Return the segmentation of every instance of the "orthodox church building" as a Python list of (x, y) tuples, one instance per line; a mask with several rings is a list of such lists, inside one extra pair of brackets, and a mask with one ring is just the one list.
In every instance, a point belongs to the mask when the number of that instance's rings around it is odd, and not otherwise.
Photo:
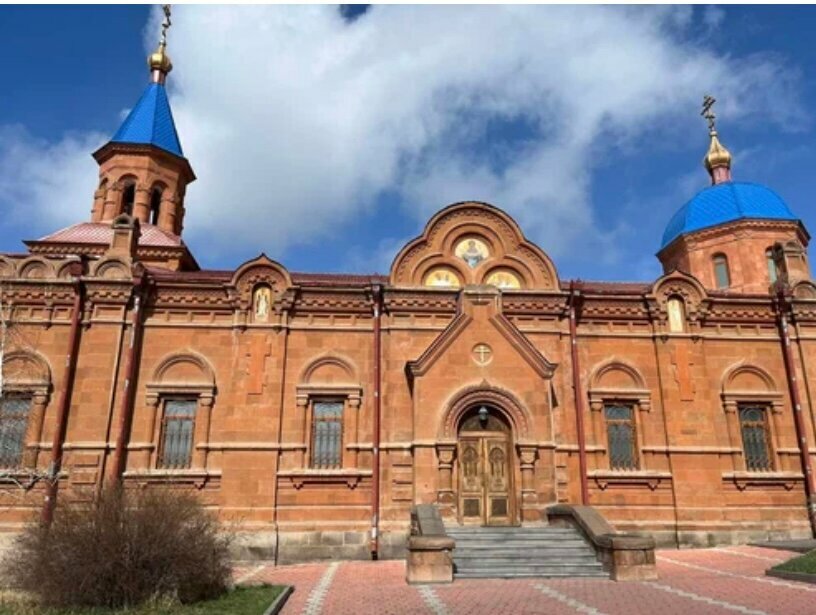
[(658, 254), (665, 274), (642, 284), (562, 280), (554, 263), (500, 207), (480, 202), (459, 202), (440, 209), (382, 275), (298, 273), (263, 255), (229, 270), (202, 270), (184, 240), (187, 186), (196, 179), (176, 131), (164, 84), (172, 68), (164, 40), (149, 58), (150, 84), (111, 140), (93, 154), (100, 169), (89, 218), (26, 244), (26, 252), (0, 255), (0, 309), (2, 313), (2, 367), (0, 413), (0, 530), (10, 532), (35, 519), (51, 520), (65, 503), (89, 500), (104, 487), (121, 483), (128, 489), (191, 489), (225, 520), (237, 522), (246, 554), (289, 561), (331, 557), (395, 557), (403, 553), (413, 504), (436, 503), (447, 525), (532, 525), (544, 522), (549, 505), (590, 504), (618, 530), (649, 532), (663, 545), (705, 545), (813, 535), (816, 515), (812, 466), (816, 455), (816, 293), (807, 258), (808, 232), (786, 203), (769, 187), (731, 179), (731, 155), (719, 141), (709, 98), (710, 145), (704, 161), (711, 181), (668, 221)]

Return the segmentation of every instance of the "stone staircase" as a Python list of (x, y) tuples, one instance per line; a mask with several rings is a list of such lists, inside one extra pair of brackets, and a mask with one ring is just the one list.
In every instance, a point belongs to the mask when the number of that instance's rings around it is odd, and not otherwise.
[(457, 542), (453, 554), (455, 578), (575, 577), (598, 577), (609, 578), (609, 573), (604, 571), (592, 547), (575, 528), (540, 526), (528, 527), (477, 527), (447, 526), (446, 533)]

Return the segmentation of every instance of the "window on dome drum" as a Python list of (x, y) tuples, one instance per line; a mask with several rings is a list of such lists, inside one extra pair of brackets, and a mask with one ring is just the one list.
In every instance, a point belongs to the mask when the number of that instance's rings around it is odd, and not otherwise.
[(122, 213), (125, 213), (129, 215), (133, 215), (133, 210), (135, 198), (135, 184), (129, 184), (125, 186), (122, 195)]
[(604, 413), (607, 429), (609, 456), (610, 470), (637, 470), (637, 459), (635, 437), (635, 430), (634, 407), (630, 404), (616, 402), (604, 404)]
[(767, 266), (768, 268), (769, 278), (771, 285), (777, 281), (777, 270), (775, 261), (773, 256), (773, 252), (772, 248), (768, 248), (765, 252)]
[(730, 279), (730, 275), (727, 257), (723, 254), (717, 254), (712, 258), (715, 276), (716, 284), (717, 289), (725, 289), (729, 287), (731, 283)]
[(344, 402), (340, 401), (316, 401), (313, 403), (312, 422), (311, 455), (311, 467), (315, 469), (333, 469), (340, 468), (342, 464), (342, 435)]
[(769, 435), (767, 415), (768, 411), (767, 406), (755, 404), (745, 404), (738, 407), (745, 459), (746, 469), (750, 471), (768, 471), (772, 470), (769, 442)]
[(669, 331), (674, 332), (684, 332), (686, 329), (686, 318), (684, 301), (678, 297), (670, 297), (667, 302), (667, 310)]
[(162, 191), (158, 189), (154, 189), (151, 195), (149, 219), (149, 223), (153, 225), (158, 225), (161, 200), (162, 196)]
[(183, 469), (191, 466), (195, 420), (198, 403), (197, 399), (181, 399), (177, 398), (165, 400), (162, 424), (162, 432), (159, 459), (159, 467), (167, 469)]
[(20, 466), (25, 445), (25, 438), (31, 406), (31, 398), (23, 395), (4, 395), (0, 400), (0, 468), (13, 468)]

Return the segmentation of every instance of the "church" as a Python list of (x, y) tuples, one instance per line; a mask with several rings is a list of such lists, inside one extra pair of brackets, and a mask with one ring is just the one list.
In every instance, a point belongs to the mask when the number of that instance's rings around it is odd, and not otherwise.
[(0, 256), (1, 372), (0, 381), (0, 530), (8, 537), (25, 523), (51, 520), (66, 503), (89, 501), (102, 489), (118, 483), (129, 489), (185, 489), (195, 492), (221, 519), (238, 527), (244, 555), (287, 562), (328, 558), (402, 557), (414, 504), (435, 504), (447, 526), (532, 526), (545, 522), (547, 508), (557, 504), (590, 505), (617, 530), (650, 533), (660, 545), (697, 546), (813, 536), (816, 523), (813, 465), (816, 454), (816, 294), (806, 252), (810, 236), (791, 208), (769, 187), (732, 179), (732, 157), (718, 137), (710, 97), (703, 107), (709, 123), (708, 184), (667, 222), (658, 254), (665, 274), (642, 284), (564, 280), (543, 247), (531, 242), (512, 218), (496, 205), (467, 201), (442, 207), (381, 275), (300, 273), (262, 254), (229, 270), (202, 270), (184, 240), (187, 186), (197, 179), (177, 134), (165, 85), (172, 68), (164, 38), (149, 60), (150, 77), (146, 90), (109, 142), (93, 153), (100, 171), (89, 217)]

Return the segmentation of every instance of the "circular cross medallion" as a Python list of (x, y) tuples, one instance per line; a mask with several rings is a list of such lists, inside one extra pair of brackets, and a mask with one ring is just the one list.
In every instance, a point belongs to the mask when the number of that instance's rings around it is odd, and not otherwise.
[(484, 343), (478, 343), (472, 350), (472, 358), (477, 364), (483, 366), (488, 364), (491, 362), (493, 353), (491, 347)]

